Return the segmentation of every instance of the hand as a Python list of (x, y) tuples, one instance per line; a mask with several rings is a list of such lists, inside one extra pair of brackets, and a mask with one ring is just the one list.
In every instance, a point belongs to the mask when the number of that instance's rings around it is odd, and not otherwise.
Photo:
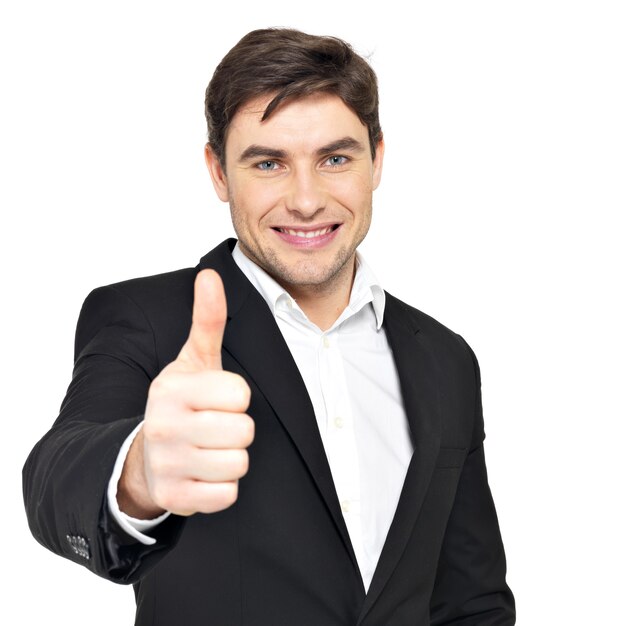
[(238, 481), (248, 470), (248, 447), (254, 438), (254, 422), (246, 413), (250, 399), (250, 388), (241, 376), (222, 370), (221, 349), (226, 317), (226, 301), (222, 281), (215, 270), (202, 270), (196, 277), (191, 331), (188, 338), (175, 361), (166, 366), (152, 382), (149, 390), (144, 422), (129, 451), (118, 486), (118, 502), (122, 511), (136, 518), (153, 518), (166, 510), (181, 515), (190, 515), (197, 512), (209, 513), (225, 509), (237, 501)]

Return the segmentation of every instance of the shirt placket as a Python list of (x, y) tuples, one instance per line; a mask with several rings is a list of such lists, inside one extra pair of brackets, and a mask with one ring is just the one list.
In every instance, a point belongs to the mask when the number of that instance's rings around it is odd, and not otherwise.
[(331, 469), (341, 509), (358, 562), (362, 563), (363, 553), (359, 465), (352, 408), (350, 404), (339, 340), (339, 330), (335, 329), (320, 336), (318, 351), (319, 378), (326, 416), (323, 437), (324, 445)]

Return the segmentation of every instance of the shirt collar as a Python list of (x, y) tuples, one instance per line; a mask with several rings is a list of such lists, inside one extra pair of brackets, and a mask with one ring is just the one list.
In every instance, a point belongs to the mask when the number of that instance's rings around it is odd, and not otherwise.
[[(381, 328), (383, 320), (385, 304), (385, 294), (383, 289), (371, 269), (366, 263), (361, 254), (357, 251), (356, 256), (357, 265), (355, 277), (348, 306), (351, 314), (355, 314), (371, 301), (375, 313), (377, 331)], [(244, 274), (265, 300), (275, 316), (280, 303), (284, 301), (293, 306), (295, 301), (272, 277), (243, 253), (238, 242), (233, 249), (232, 255), (235, 262)]]

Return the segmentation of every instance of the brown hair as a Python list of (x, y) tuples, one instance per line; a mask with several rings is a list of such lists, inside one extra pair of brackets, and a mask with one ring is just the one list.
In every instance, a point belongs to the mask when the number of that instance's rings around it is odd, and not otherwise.
[(208, 142), (223, 167), (225, 166), (225, 144), (228, 127), (240, 107), (250, 100), (265, 94), (276, 93), (261, 118), (266, 119), (285, 102), (320, 92), (327, 92), (338, 96), (358, 117), (368, 130), (372, 159), (382, 135), (378, 114), (378, 92), (376, 75), (367, 61), (356, 53), (349, 44), (335, 37), (310, 35), (294, 29), (272, 28), (252, 31), (243, 37), (226, 55), (217, 67), (206, 90), (205, 109), (208, 131)]

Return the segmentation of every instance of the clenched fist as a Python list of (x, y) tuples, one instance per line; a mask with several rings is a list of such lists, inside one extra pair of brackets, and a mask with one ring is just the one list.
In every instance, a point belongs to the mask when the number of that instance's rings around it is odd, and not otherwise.
[(250, 399), (250, 388), (241, 376), (222, 370), (221, 349), (226, 317), (226, 303), (223, 285), (219, 275), (214, 270), (203, 270), (196, 276), (192, 322), (189, 336), (176, 359), (162, 370), (150, 386), (143, 425), (130, 448), (118, 486), (117, 498), (121, 511), (140, 519), (154, 518), (166, 510), (181, 515), (190, 515), (197, 512), (210, 513), (227, 508), (237, 500), (238, 481), (248, 470), (248, 447), (254, 438), (254, 422), (246, 413)]

